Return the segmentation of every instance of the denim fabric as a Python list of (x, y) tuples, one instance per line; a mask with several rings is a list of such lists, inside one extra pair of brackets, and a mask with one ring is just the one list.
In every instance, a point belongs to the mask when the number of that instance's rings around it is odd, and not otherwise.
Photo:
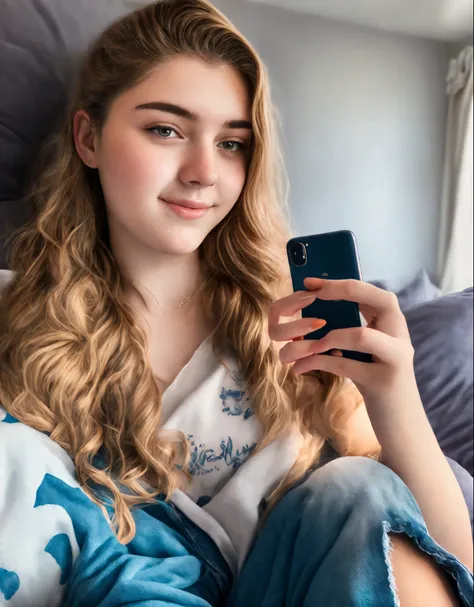
[(406, 533), (421, 550), (430, 555), (450, 576), (462, 605), (473, 607), (473, 578), (468, 569), (430, 537), (418, 506), (410, 491), (400, 478), (387, 467), (371, 459), (359, 457), (341, 457), (323, 465), (315, 471), (302, 483), (288, 492), (270, 513), (257, 538), (231, 595), (230, 606), (235, 607), (389, 607), (399, 605), (395, 594), (389, 556), (389, 533)]
[[(168, 520), (172, 521), (188, 541), (203, 565), (200, 578), (195, 584), (188, 588), (189, 592), (206, 600), (214, 607), (219, 607), (226, 604), (226, 600), (232, 587), (232, 573), (228, 565), (213, 541), (208, 535), (185, 516), (172, 504), (167, 504), (161, 503), (169, 508), (166, 513)], [(164, 513), (159, 518), (165, 523)]]
[[(389, 533), (406, 533), (421, 550), (432, 556), (450, 576), (463, 606), (473, 607), (473, 575), (452, 555), (438, 545), (429, 535), (420, 511), (411, 493), (401, 479), (388, 468), (368, 458), (356, 457), (335, 457), (328, 453), (317, 468), (285, 495), (269, 514), (257, 536), (239, 577), (234, 582), (229, 568), (212, 540), (172, 504), (161, 501), (133, 513), (138, 529), (135, 537), (127, 546), (119, 545), (102, 515), (93, 518), (91, 508), (75, 514), (76, 532), (81, 549), (69, 581), (64, 606), (69, 607), (122, 607), (225, 607), (397, 607), (389, 557)], [(78, 495), (73, 495), (70, 502), (78, 509)]]

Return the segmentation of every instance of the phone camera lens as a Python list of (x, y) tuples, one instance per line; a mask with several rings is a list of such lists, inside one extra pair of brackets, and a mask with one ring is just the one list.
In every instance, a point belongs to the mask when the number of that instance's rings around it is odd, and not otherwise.
[(292, 261), (293, 265), (298, 266), (302, 266), (306, 264), (306, 249), (304, 244), (300, 242), (294, 242), (289, 245), (289, 249), (291, 261)]

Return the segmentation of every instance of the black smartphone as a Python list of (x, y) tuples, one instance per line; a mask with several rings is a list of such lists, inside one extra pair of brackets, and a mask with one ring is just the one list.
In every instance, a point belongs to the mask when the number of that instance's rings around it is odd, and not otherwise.
[[(362, 280), (358, 250), (355, 236), (350, 230), (343, 230), (333, 232), (297, 237), (290, 239), (287, 244), (287, 251), (294, 292), (306, 290), (304, 283), (305, 277), (316, 277), (334, 280), (347, 279)], [(362, 326), (360, 311), (357, 303), (348, 301), (333, 301), (316, 299), (313, 303), (302, 309), (302, 317), (319, 318), (326, 320), (327, 324), (323, 328), (305, 335), (304, 339), (320, 339), (332, 330)], [(342, 350), (344, 357), (365, 362), (372, 362), (371, 354)]]

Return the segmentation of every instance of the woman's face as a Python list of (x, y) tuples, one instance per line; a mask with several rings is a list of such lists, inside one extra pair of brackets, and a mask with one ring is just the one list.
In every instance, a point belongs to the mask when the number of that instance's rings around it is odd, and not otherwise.
[[(199, 59), (182, 56), (158, 65), (143, 82), (123, 94), (114, 101), (100, 137), (95, 139), (87, 164), (98, 169), (104, 194), (111, 233), (123, 233), (149, 247), (167, 253), (188, 253), (197, 249), (207, 235), (230, 211), (242, 192), (245, 181), (251, 135), (251, 107), (246, 85), (236, 70), (225, 64), (209, 64)], [(179, 205), (201, 203), (206, 209), (193, 214)]]

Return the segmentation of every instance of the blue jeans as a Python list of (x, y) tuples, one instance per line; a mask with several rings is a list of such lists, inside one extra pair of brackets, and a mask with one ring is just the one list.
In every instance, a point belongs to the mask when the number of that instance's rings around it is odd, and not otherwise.
[[(212, 540), (171, 504), (160, 502), (137, 513), (137, 537), (126, 547), (114, 548), (106, 562), (93, 561), (105, 553), (91, 544), (91, 549), (81, 553), (69, 584), (65, 606), (70, 607), (118, 607), (123, 604), (132, 607), (345, 607), (388, 607), (397, 605), (391, 581), (388, 532), (407, 534), (423, 552), (432, 556), (451, 580), (462, 605), (473, 607), (473, 578), (468, 569), (430, 537), (417, 503), (403, 481), (387, 467), (370, 459), (361, 457), (342, 457), (325, 463), (285, 495), (269, 514), (257, 536), (239, 577), (234, 581), (226, 563)], [(147, 536), (146, 546), (155, 533), (153, 556), (139, 538)]]
[(397, 605), (391, 581), (387, 556), (389, 545), (387, 533), (406, 533), (422, 551), (430, 555), (451, 577), (453, 585), (463, 605), (473, 607), (473, 578), (469, 570), (430, 537), (418, 506), (410, 491), (400, 478), (387, 467), (371, 459), (360, 457), (340, 457), (315, 470), (305, 482), (289, 492), (272, 511), (258, 537), (233, 590), (230, 604), (234, 607), (385, 607)]

